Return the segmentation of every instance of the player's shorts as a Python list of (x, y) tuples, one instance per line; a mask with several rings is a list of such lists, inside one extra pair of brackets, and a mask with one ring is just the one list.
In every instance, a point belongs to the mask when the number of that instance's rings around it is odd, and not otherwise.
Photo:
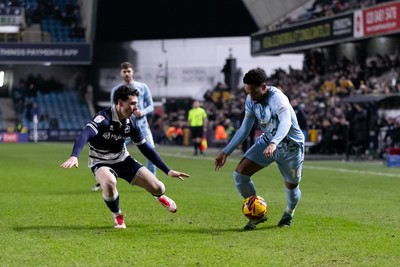
[(290, 142), (283, 141), (277, 148), (273, 154), (273, 158), (267, 158), (263, 153), (263, 152), (269, 144), (262, 138), (257, 138), (255, 143), (243, 156), (247, 158), (259, 165), (263, 167), (269, 166), (272, 162), (276, 162), (283, 178), (286, 182), (293, 184), (297, 184), (301, 181), (302, 177), (302, 167), (304, 159), (304, 145), (300, 143)]
[(131, 183), (136, 176), (139, 170), (139, 169), (143, 167), (143, 165), (130, 156), (128, 156), (124, 161), (113, 164), (101, 163), (97, 164), (91, 168), (92, 172), (95, 174), (96, 170), (100, 168), (101, 167), (106, 166), (110, 168), (116, 176), (125, 180), (129, 183)]
[(193, 140), (195, 138), (202, 138), (203, 134), (203, 126), (199, 126), (197, 127), (190, 127), (192, 135)]

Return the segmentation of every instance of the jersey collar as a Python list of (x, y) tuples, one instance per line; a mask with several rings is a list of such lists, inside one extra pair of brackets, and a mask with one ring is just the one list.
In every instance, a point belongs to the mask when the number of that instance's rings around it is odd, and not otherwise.
[[(111, 107), (112, 121), (117, 122), (121, 125), (119, 126), (122, 126), (122, 124), (118, 117), (118, 116), (115, 105), (114, 105)], [(126, 119), (126, 123), (125, 121), (126, 124), (129, 123), (129, 119)]]

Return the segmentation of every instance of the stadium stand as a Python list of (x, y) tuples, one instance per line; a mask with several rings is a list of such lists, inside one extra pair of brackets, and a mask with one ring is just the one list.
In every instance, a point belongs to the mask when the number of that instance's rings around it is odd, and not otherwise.
[(9, 1), (5, 4), (0, 3), (0, 10), (15, 10), (15, 14), (21, 19), (20, 27), (14, 32), (0, 32), (0, 40), (4, 42), (53, 42), (74, 43), (85, 42), (85, 30), (82, 24), (80, 5), (77, 0), (26, 0), (24, 1)]
[(22, 124), (29, 129), (33, 129), (33, 116), (37, 114), (38, 120), (38, 129), (49, 129), (53, 130), (58, 129), (63, 130), (76, 129), (80, 129), (91, 119), (91, 115), (88, 106), (80, 102), (77, 92), (72, 90), (66, 90), (59, 92), (54, 92), (44, 93), (38, 92), (34, 97), (27, 97), (25, 101), (26, 103), (23, 110)]

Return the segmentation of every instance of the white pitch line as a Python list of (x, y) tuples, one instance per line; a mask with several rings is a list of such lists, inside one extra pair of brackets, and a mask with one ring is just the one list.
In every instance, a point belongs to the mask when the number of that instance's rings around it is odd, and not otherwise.
[[(304, 168), (307, 169), (323, 170), (334, 171), (344, 173), (362, 174), (371, 175), (381, 176), (392, 177), (400, 177), (400, 174), (391, 173), (387, 173), (377, 172), (367, 171), (353, 170), (341, 168), (334, 168), (315, 166), (309, 165), (305, 165)], [(212, 160), (215, 158), (200, 156), (193, 157), (195, 156), (189, 156), (181, 154), (163, 153), (159, 153), (159, 154), (172, 157), (188, 159), (192, 158), (198, 160)], [(229, 159), (228, 157), (228, 161), (238, 160), (236, 159)]]
[(349, 173), (361, 174), (372, 175), (382, 176), (393, 177), (400, 177), (400, 174), (390, 173), (375, 172), (369, 171), (352, 170), (348, 169), (338, 168), (333, 168), (308, 165), (307, 165), (303, 167), (305, 168), (319, 170), (338, 171), (336, 172)]

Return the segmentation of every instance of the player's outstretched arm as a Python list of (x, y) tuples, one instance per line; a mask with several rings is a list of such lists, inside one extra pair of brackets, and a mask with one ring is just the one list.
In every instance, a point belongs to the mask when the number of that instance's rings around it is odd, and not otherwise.
[(171, 170), (168, 172), (168, 176), (173, 177), (175, 177), (183, 181), (184, 181), (184, 178), (187, 178), (191, 176), (185, 173), (173, 170)]
[(74, 156), (70, 156), (65, 162), (60, 165), (61, 168), (71, 168), (73, 167), (78, 168), (78, 158)]
[(220, 152), (222, 153), (218, 154), (216, 158), (214, 163), (215, 165), (215, 171), (219, 171), (219, 170), (225, 163), (227, 158), (227, 154), (224, 152)]
[(96, 133), (91, 127), (87, 125), (83, 130), (77, 137), (75, 141), (73, 149), (71, 155), (65, 162), (60, 165), (61, 168), (71, 168), (73, 167), (78, 168), (78, 157), (84, 146), (88, 140), (92, 137), (96, 135)]

